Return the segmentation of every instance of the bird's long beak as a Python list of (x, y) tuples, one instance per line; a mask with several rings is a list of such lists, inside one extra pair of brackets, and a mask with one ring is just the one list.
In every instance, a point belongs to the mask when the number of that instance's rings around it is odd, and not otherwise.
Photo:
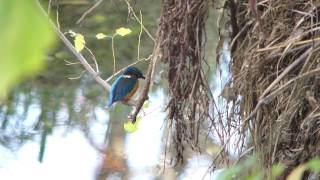
[(146, 77), (142, 76), (139, 78), (146, 79), (144, 78)]

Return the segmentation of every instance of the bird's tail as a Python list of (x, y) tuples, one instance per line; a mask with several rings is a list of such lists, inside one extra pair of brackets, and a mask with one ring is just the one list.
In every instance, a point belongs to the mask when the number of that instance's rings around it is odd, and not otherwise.
[(113, 100), (110, 98), (109, 97), (108, 105), (106, 106), (111, 107), (113, 103)]

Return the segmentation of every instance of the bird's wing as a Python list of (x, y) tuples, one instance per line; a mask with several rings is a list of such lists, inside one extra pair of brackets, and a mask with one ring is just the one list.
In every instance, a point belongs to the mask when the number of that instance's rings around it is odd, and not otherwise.
[(113, 105), (111, 104), (117, 101), (121, 101), (125, 100), (126, 96), (131, 93), (131, 92), (134, 88), (137, 82), (137, 79), (133, 78), (123, 77), (121, 76), (116, 79), (116, 80), (112, 85), (109, 100), (109, 106)]

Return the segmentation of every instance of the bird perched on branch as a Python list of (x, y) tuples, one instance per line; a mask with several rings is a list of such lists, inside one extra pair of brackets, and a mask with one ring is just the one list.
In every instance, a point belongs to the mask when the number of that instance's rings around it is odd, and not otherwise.
[(111, 92), (110, 92), (108, 105), (109, 107), (115, 102), (119, 101), (127, 105), (132, 105), (130, 102), (135, 94), (139, 88), (139, 79), (145, 79), (142, 72), (137, 68), (135, 67), (127, 67), (124, 71), (122, 75), (117, 78), (113, 83), (111, 87)]

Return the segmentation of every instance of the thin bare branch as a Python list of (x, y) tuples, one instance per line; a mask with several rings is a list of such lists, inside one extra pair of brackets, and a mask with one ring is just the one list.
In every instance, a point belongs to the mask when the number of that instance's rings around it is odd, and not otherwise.
[(50, 15), (50, 14), (52, 6), (52, 0), (49, 0), (48, 5), (47, 13), (49, 17)]
[(102, 0), (98, 0), (100, 1), (97, 1), (94, 5), (84, 12), (80, 18), (78, 19), (76, 23), (79, 24), (84, 20), (84, 18), (96, 8), (104, 1)]
[(79, 62), (72, 62), (65, 60), (63, 61), (65, 61), (67, 66), (72, 65), (77, 65), (82, 63)]
[(140, 31), (138, 39), (138, 47), (137, 56), (137, 60), (141, 59), (140, 58), (140, 51), (141, 37), (143, 30), (143, 26), (142, 25), (143, 23), (141, 10), (139, 11), (140, 13), (140, 23), (141, 21), (140, 27)]
[[(262, 48), (261, 49), (257, 49), (256, 52), (260, 52), (269, 51), (277, 49), (283, 48), (289, 45), (288, 44), (287, 42), (286, 44), (282, 44), (270, 47)], [(294, 41), (293, 46), (308, 44), (315, 43), (316, 41), (320, 41), (320, 37), (318, 38), (311, 39), (295, 42)]]
[(83, 76), (86, 71), (84, 69), (80, 74), (79, 76), (73, 77), (68, 77), (69, 80), (75, 80), (79, 79)]
[(113, 58), (113, 75), (116, 71), (116, 61), (115, 57), (114, 42), (114, 36), (112, 36), (111, 39), (112, 54)]
[(132, 13), (136, 20), (142, 27), (143, 29), (150, 38), (151, 39), (154, 41), (155, 41), (155, 39), (151, 34), (145, 27), (142, 22), (141, 20), (140, 22), (140, 20), (134, 11), (128, 0), (125, 0), (129, 9)]
[(91, 50), (87, 47), (85, 45), (85, 48), (90, 54), (95, 64), (96, 68), (96, 72), (99, 74), (99, 72), (100, 74), (99, 69), (96, 58), (95, 57)]

